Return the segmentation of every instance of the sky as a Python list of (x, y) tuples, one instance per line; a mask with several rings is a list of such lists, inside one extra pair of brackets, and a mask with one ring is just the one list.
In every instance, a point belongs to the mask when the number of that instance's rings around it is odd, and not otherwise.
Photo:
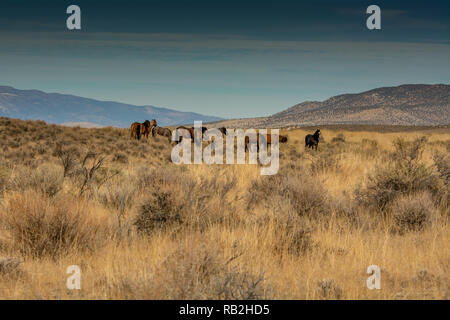
[[(7, 85), (22, 89), (36, 89), (48, 92), (66, 93), (90, 98), (141, 105), (151, 105), (229, 118), (265, 116), (278, 112), (303, 101), (324, 100), (336, 94), (360, 92), (378, 87), (398, 85), (408, 83), (450, 83), (450, 1), (348, 1), (277, 1), (223, 0), (103, 1), (45, 1), (1, 0), (0, 5), (0, 85)], [(81, 30), (68, 30), (66, 26), (66, 7), (76, 3), (81, 9)], [(381, 30), (368, 30), (366, 26), (366, 8), (374, 3), (381, 8)]]

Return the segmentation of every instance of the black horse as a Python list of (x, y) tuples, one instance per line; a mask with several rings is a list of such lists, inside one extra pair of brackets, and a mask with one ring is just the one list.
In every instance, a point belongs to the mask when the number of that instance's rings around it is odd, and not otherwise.
[(217, 129), (224, 135), (228, 134), (227, 133), (227, 129), (225, 127), (221, 127)]
[(307, 147), (311, 147), (313, 150), (315, 146), (316, 151), (317, 150), (320, 137), (320, 131), (318, 128), (315, 133), (313, 135), (309, 134), (305, 136), (305, 148)]

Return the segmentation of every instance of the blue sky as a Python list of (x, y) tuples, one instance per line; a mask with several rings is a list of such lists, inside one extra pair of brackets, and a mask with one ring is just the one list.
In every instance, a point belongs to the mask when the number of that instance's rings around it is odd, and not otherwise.
[[(22, 89), (38, 89), (49, 92), (68, 93), (91, 98), (124, 102), (139, 105), (152, 105), (231, 118), (270, 115), (305, 100), (323, 100), (333, 95), (407, 83), (450, 83), (450, 2), (443, 1), (312, 1), (308, 4), (302, 1), (177, 1), (173, 0), (155, 1), (2, 1), (0, 5), (0, 85), (9, 85)], [(380, 5), (382, 13), (382, 30), (370, 31), (365, 28), (366, 17), (365, 10), (370, 3)], [(71, 4), (79, 4), (82, 12), (82, 31), (70, 31), (66, 29), (66, 7)]]

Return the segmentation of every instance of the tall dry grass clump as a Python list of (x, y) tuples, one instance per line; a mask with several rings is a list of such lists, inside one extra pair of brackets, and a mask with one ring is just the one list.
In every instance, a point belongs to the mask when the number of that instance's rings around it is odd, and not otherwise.
[(235, 259), (239, 259), (239, 254), (227, 257), (220, 246), (211, 242), (203, 243), (188, 241), (167, 256), (156, 273), (163, 275), (158, 280), (159, 284), (163, 286), (164, 294), (168, 299), (233, 299), (246, 300), (270, 298), (270, 290), (268, 290), (268, 283), (262, 274), (253, 274), (248, 271), (240, 269), (233, 265)]
[[(347, 128), (339, 126), (319, 128), (329, 140), (320, 142), (318, 151), (304, 148), (304, 137), (311, 129), (297, 129), (282, 132), (290, 137), (280, 148), (280, 169), (275, 176), (261, 176), (258, 165), (174, 165), (170, 159), (171, 147), (164, 138), (131, 140), (128, 130), (112, 128), (94, 129), (72, 128), (0, 117), (0, 288), (0, 298), (33, 299), (371, 299), (448, 299), (449, 243), (448, 221), (450, 128), (406, 129), (367, 126)], [(66, 267), (74, 264), (81, 267), (83, 289), (74, 291), (66, 288)], [(382, 268), (382, 290), (368, 290), (365, 284), (367, 267), (374, 264)], [(416, 138), (422, 131), (428, 138)]]
[(6, 187), (7, 183), (8, 183), (9, 177), (10, 172), (2, 162), (0, 162), (0, 195)]
[(299, 256), (311, 252), (315, 245), (312, 236), (312, 229), (311, 224), (308, 219), (300, 217), (295, 214), (283, 213), (279, 212), (274, 218), (272, 222), (273, 226), (272, 227), (271, 234), (274, 240), (272, 244), (273, 244), (274, 253), (281, 256), (285, 254)]
[(96, 219), (88, 205), (82, 202), (74, 200), (71, 196), (63, 195), (52, 198), (45, 194), (29, 190), (21, 194), (17, 193), (10, 196), (0, 214), (0, 223), (8, 233), (9, 245), (12, 249), (17, 250), (23, 255), (37, 258), (47, 256), (54, 258), (67, 254), (87, 250), (92, 251), (106, 241), (111, 240), (113, 234), (111, 226), (105, 218)]
[(55, 196), (62, 188), (64, 179), (63, 171), (60, 167), (50, 164), (43, 164), (37, 168), (25, 167), (23, 166), (16, 168), (9, 183), (9, 188), (23, 192), (29, 190), (37, 190), (51, 197)]

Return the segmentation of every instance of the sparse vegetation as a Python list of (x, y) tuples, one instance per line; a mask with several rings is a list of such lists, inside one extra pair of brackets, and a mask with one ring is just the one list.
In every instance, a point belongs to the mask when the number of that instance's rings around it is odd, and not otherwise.
[(422, 192), (422, 193), (410, 195), (402, 196), (397, 199), (396, 200), (391, 207), (391, 209), (394, 219), (394, 230), (403, 233), (409, 231), (418, 231), (422, 230), (427, 226), (431, 224), (432, 218), (436, 210), (430, 194), (427, 192)]
[[(24, 299), (71, 299), (75, 296), (65, 288), (65, 267), (75, 264), (83, 269), (83, 285), (76, 298), (99, 299), (396, 299), (421, 298), (444, 299), (448, 298), (449, 246), (449, 158), (450, 132), (448, 127), (424, 130), (347, 127), (320, 128), (325, 137), (317, 151), (304, 150), (304, 137), (311, 129), (282, 131), (288, 136), (288, 143), (280, 145), (280, 169), (276, 176), (261, 176), (257, 165), (173, 165), (170, 160), (171, 147), (165, 138), (130, 139), (128, 131), (114, 128), (92, 129), (60, 127), (40, 121), (28, 121), (0, 118), (0, 297)], [(365, 289), (366, 268), (374, 263), (382, 268), (382, 291)]]

